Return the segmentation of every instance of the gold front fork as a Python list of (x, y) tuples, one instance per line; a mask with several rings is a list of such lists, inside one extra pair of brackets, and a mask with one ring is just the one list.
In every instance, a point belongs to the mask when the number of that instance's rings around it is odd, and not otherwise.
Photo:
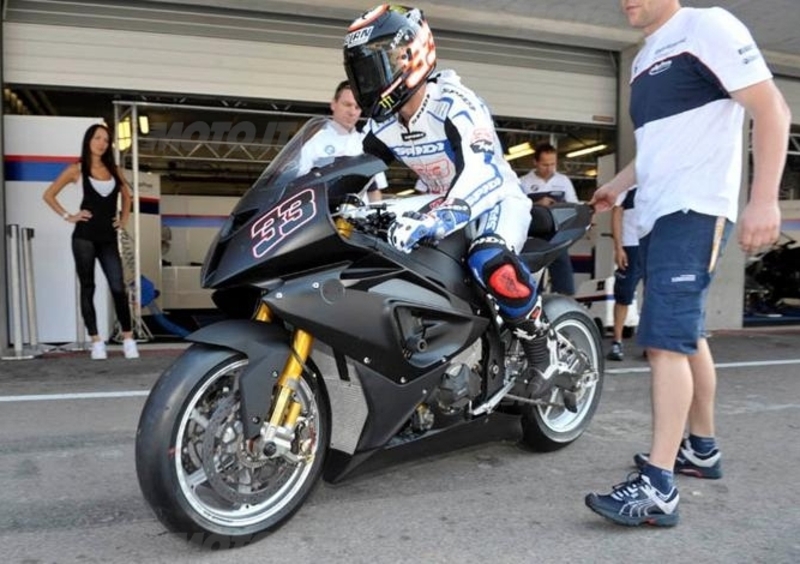
[(293, 400), (293, 395), (299, 384), (304, 366), (310, 354), (314, 340), (311, 334), (299, 329), (294, 332), (291, 347), (295, 354), (290, 354), (277, 383), (278, 392), (270, 420), (270, 426), (292, 428), (295, 424), (302, 408), (301, 404)]

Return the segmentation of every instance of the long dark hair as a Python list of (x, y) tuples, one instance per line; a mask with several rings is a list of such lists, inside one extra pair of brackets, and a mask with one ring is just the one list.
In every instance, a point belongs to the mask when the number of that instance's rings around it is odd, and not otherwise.
[(91, 156), (90, 143), (97, 130), (101, 128), (107, 132), (108, 136), (109, 142), (106, 150), (101, 157), (101, 161), (111, 174), (117, 183), (121, 185), (121, 182), (117, 166), (114, 160), (113, 151), (113, 136), (109, 128), (104, 125), (99, 123), (91, 126), (86, 131), (83, 139), (80, 162), (82, 175), (86, 177), (90, 176), (91, 172)]

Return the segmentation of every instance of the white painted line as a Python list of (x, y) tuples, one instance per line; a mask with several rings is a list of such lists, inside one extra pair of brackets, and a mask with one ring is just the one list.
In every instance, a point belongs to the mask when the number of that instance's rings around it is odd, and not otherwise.
[(607, 374), (616, 374), (639, 373), (643, 373), (650, 372), (649, 366), (647, 367), (639, 367), (612, 369), (606, 369), (605, 372)]
[[(721, 363), (715, 364), (716, 369), (735, 368), (760, 367), (767, 366), (775, 366), (800, 364), (800, 359), (786, 359), (788, 360), (764, 361), (751, 361), (743, 362)], [(649, 366), (638, 367), (610, 369), (606, 369), (606, 373), (614, 374), (635, 373), (650, 372)]]
[(150, 391), (121, 391), (119, 392), (76, 393), (32, 395), (6, 396), (0, 396), (0, 403), (7, 403), (37, 401), (74, 400), (79, 399), (112, 399), (134, 397), (146, 397)]
[[(118, 392), (74, 393), (9, 396), (0, 396), (0, 403), (9, 403), (39, 401), (76, 400), (83, 399), (114, 399), (136, 397), (146, 397), (150, 391), (120, 391)], [(800, 359), (788, 359), (788, 360), (723, 363), (716, 364), (716, 368), (721, 369), (789, 365), (800, 364)], [(650, 372), (650, 367), (639, 367), (605, 369), (606, 373), (613, 374), (640, 373)]]

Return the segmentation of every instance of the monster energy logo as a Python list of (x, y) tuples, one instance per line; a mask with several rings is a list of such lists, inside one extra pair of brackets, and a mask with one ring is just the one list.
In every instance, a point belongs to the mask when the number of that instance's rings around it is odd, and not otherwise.
[(380, 99), (379, 104), (382, 108), (387, 109), (391, 109), (392, 106), (394, 102), (393, 98), (391, 96), (387, 96)]

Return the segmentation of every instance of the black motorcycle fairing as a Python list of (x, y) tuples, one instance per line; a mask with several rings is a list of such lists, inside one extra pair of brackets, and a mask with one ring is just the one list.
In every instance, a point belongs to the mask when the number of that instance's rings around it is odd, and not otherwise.
[[(510, 416), (497, 412), (488, 416), (471, 419), (464, 418), (441, 429), (434, 429), (406, 441), (391, 441), (407, 422), (416, 407), (433, 387), (438, 386), (445, 370), (437, 370), (417, 382), (402, 387), (385, 381), (374, 386), (381, 378), (370, 377), (369, 369), (362, 367), (358, 370), (362, 383), (370, 383), (364, 390), (371, 408), (369, 418), (364, 426), (364, 431), (355, 452), (349, 453), (334, 449), (330, 450), (325, 464), (324, 477), (326, 482), (337, 483), (362, 471), (368, 471), (389, 463), (397, 463), (422, 454), (439, 453), (477, 444), (482, 441), (515, 439), (520, 433), (518, 416)], [(391, 416), (384, 419), (387, 408), (392, 409)]]
[(368, 451), (385, 445), (409, 420), (416, 407), (438, 386), (448, 365), (442, 362), (440, 365), (417, 378), (403, 383), (384, 377), (369, 366), (359, 364), (355, 365), (368, 407), (368, 416), (355, 452)]
[[(403, 270), (348, 269), (347, 265), (341, 265), (285, 281), (278, 291), (266, 294), (263, 299), (277, 316), (294, 326), (304, 329), (322, 342), (362, 364), (368, 364), (378, 373), (397, 382), (402, 378), (413, 380), (422, 376), (435, 366), (456, 355), (477, 339), (489, 323), (488, 319), (475, 314), (468, 303), (447, 294), (439, 287), (425, 278)], [(360, 272), (365, 278), (357, 278)]]
[[(441, 384), (449, 364), (438, 367), (414, 382), (402, 383), (386, 381), (367, 366), (354, 364), (368, 407), (368, 415), (356, 448), (352, 453), (331, 449), (326, 464), (324, 479), (331, 483), (336, 483), (361, 471), (373, 469), (385, 464), (400, 461), (407, 457), (460, 448), (487, 440), (513, 439), (520, 434), (519, 419), (498, 412), (482, 417), (471, 419), (464, 414), (452, 417), (444, 427), (408, 437), (400, 441), (393, 440), (408, 422), (418, 405), (430, 399), (432, 394)], [(482, 401), (495, 394), (503, 385), (503, 371), (495, 369), (503, 366), (505, 346), (497, 331), (489, 329), (484, 335), (482, 378), (485, 383), (484, 390), (475, 401)]]
[(242, 352), (249, 360), (239, 379), (242, 419), (247, 439), (255, 437), (259, 434), (265, 416), (271, 411), (272, 391), (277, 378), (283, 369), (288, 356), (292, 354), (287, 331), (280, 326), (238, 319), (222, 321), (205, 327), (188, 335), (185, 339), (197, 343), (216, 346)]
[(327, 205), (324, 186), (309, 184), (301, 191), (287, 191), (285, 197), (272, 208), (251, 215), (248, 221), (237, 230), (226, 236), (221, 232), (210, 247), (201, 274), (202, 287), (217, 289), (234, 286), (243, 286), (307, 268), (314, 263), (307, 258), (319, 255), (333, 256), (337, 254), (337, 234), (326, 211), (320, 209)]
[(479, 303), (482, 295), (476, 291), (474, 281), (464, 266), (469, 242), (465, 230), (462, 229), (435, 243), (421, 245), (409, 254), (399, 251), (388, 243), (373, 236), (355, 232), (347, 238), (347, 242), (354, 246), (371, 250), (372, 256), (362, 258), (366, 261), (386, 263), (395, 267), (400, 266), (428, 279), (448, 292), (457, 296), (463, 300), (473, 303)]
[[(592, 208), (585, 204), (565, 203), (559, 203), (547, 208), (549, 218), (541, 208), (534, 214), (532, 224), (538, 217), (540, 223), (545, 220), (547, 224), (545, 231), (553, 234), (547, 239), (534, 237), (527, 240), (520, 254), (521, 258), (532, 272), (540, 270), (550, 263), (562, 252), (577, 240), (584, 236), (591, 223), (592, 213)], [(537, 227), (532, 225), (529, 229), (529, 233), (541, 235)], [(553, 227), (549, 226), (552, 220)]]
[(473, 447), (484, 442), (510, 441), (514, 442), (521, 437), (520, 419), (518, 415), (494, 412), (484, 417), (461, 421), (446, 428), (429, 431), (411, 440), (389, 443), (381, 448), (349, 454), (335, 449), (330, 450), (327, 457), (323, 478), (327, 483), (336, 484), (360, 474), (396, 465), (423, 457), (444, 453), (467, 447)]
[(269, 191), (261, 185), (261, 179), (245, 194), (227, 220), (208, 250), (201, 273), (201, 280), (203, 287), (216, 289), (227, 286), (252, 284), (264, 279), (307, 268), (317, 256), (329, 260), (341, 260), (352, 254), (354, 249), (344, 244), (331, 219), (330, 208), (333, 203), (340, 201), (360, 184), (365, 185), (371, 177), (385, 169), (385, 163), (369, 155), (337, 159), (331, 164), (290, 180), (282, 180), (286, 184), (274, 186)]
[(468, 270), (465, 270), (465, 263), (469, 242), (465, 230), (461, 229), (433, 245), (422, 245), (409, 254), (397, 252), (402, 255), (398, 262), (436, 282), (440, 283), (447, 291), (473, 303), (481, 299), (481, 295), (475, 286), (474, 281)]
[(369, 182), (371, 178), (387, 169), (386, 163), (371, 154), (365, 154), (354, 157), (337, 157), (333, 163), (321, 169), (317, 169), (320, 179), (328, 184), (328, 193), (329, 205), (332, 210), (347, 201), (348, 197), (359, 193)]

